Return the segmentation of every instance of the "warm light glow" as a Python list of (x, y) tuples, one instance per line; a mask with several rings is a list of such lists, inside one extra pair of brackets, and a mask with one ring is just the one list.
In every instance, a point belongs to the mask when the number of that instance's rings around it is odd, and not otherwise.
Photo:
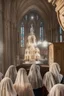
[(45, 39), (45, 41), (43, 41), (42, 45), (44, 46), (42, 47), (46, 47), (44, 48), (48, 47), (48, 43)]
[(54, 0), (48, 0), (49, 4), (50, 3)]
[(43, 47), (46, 48), (48, 47), (48, 45), (52, 44), (52, 43), (45, 40), (43, 41), (38, 41), (36, 45), (43, 48)]
[(49, 43), (49, 45), (53, 43), (49, 42), (48, 45)]
[(43, 42), (39, 41), (38, 40), (37, 45), (39, 45)]
[(36, 48), (37, 44), (36, 43), (33, 44)]
[(31, 20), (35, 19), (34, 18), (34, 16), (31, 16)]

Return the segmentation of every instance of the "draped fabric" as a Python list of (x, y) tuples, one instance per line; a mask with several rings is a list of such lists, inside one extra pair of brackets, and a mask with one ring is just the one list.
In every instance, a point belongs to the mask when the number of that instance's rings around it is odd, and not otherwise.
[(64, 96), (64, 85), (60, 84), (56, 84), (56, 86), (55, 84), (49, 93), (48, 96)]
[(10, 78), (6, 77), (3, 79), (2, 80), (0, 84), (0, 96), (17, 96), (16, 92), (13, 86), (13, 84)]
[(11, 65), (6, 72), (5, 77), (9, 77), (12, 81), (14, 84), (17, 74), (16, 66), (15, 65)]
[(60, 72), (61, 70), (59, 64), (54, 62), (55, 63), (51, 64), (49, 71), (52, 72), (52, 73), (54, 76), (56, 83), (60, 83), (63, 77), (62, 73), (61, 75)]
[(24, 68), (20, 68), (17, 74), (16, 80), (14, 86), (15, 89), (18, 94), (18, 96), (34, 96), (34, 95), (31, 84), (30, 84), (28, 79), (26, 70)]
[(48, 72), (44, 75), (43, 80), (43, 84), (47, 89), (48, 91), (48, 93), (55, 84), (55, 81), (53, 76), (51, 72)]
[(40, 67), (38, 65), (34, 64), (32, 64), (32, 67), (31, 65), (30, 70), (28, 76), (30, 82), (33, 88), (34, 89), (35, 89), (39, 88), (43, 86), (42, 83), (42, 77), (40, 73)]

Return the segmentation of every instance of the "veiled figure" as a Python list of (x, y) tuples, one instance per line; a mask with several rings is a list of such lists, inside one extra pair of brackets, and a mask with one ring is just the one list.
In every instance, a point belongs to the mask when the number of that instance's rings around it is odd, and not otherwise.
[(53, 75), (56, 83), (61, 83), (61, 81), (63, 77), (62, 73), (61, 75), (60, 72), (61, 70), (59, 64), (55, 62), (52, 64), (51, 65), (49, 70)]
[(30, 70), (28, 76), (28, 77), (33, 89), (41, 88), (43, 86), (42, 83), (42, 77), (40, 73), (40, 66), (36, 65), (37, 64), (32, 64), (31, 68), (30, 66)]
[(51, 72), (46, 72), (43, 78), (43, 84), (46, 88), (48, 91), (48, 93), (55, 84), (55, 81), (53, 76)]
[(28, 79), (26, 70), (24, 68), (20, 68), (17, 74), (16, 80), (14, 86), (15, 89), (18, 95), (19, 96), (34, 96), (34, 95), (31, 84), (30, 84)]
[(10, 78), (6, 77), (4, 78), (3, 78), (0, 84), (0, 96), (17, 96), (16, 92), (13, 86), (13, 84)]
[(56, 84), (56, 86), (55, 84), (48, 95), (49, 96), (64, 96), (64, 85), (62, 84)]
[(16, 66), (15, 65), (11, 65), (6, 72), (5, 77), (9, 77), (12, 81), (14, 84), (17, 74)]

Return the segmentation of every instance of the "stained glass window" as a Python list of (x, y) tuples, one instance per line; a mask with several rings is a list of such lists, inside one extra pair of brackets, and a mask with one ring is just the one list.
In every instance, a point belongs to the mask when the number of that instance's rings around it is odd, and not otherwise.
[(60, 38), (60, 42), (64, 41), (62, 39), (62, 28), (60, 26), (59, 30)]
[(43, 23), (41, 21), (40, 26), (40, 40), (43, 40)]
[(60, 42), (62, 42), (62, 35), (60, 35)]
[(25, 16), (25, 20), (28, 20), (28, 16), (26, 14)]
[(21, 38), (21, 47), (24, 47), (24, 24), (22, 22), (21, 29), (21, 36), (20, 34)]

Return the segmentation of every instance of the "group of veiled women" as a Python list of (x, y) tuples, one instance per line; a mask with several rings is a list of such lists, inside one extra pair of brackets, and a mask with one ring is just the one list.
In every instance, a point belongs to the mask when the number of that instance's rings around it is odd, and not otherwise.
[(64, 96), (64, 85), (61, 83), (64, 83), (64, 78), (62, 74), (60, 74), (60, 68), (59, 64), (55, 63), (53, 63), (50, 67), (48, 72), (45, 73), (43, 77), (43, 79), (40, 72), (40, 66), (35, 64), (32, 64), (30, 68), (28, 75), (26, 71), (24, 68), (20, 68), (18, 71), (18, 73), (15, 66), (13, 65), (10, 66), (6, 72), (4, 78), (1, 80), (0, 85), (0, 96)]

